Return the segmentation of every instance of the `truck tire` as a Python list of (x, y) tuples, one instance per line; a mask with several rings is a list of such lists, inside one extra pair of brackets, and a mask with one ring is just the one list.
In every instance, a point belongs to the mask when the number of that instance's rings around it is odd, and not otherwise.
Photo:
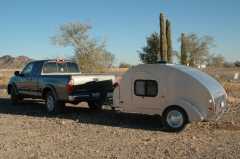
[(184, 129), (186, 125), (188, 122), (188, 117), (185, 111), (181, 108), (177, 106), (172, 106), (168, 108), (164, 111), (163, 116), (163, 123), (165, 127), (166, 127), (168, 131), (175, 132), (179, 132)]
[(17, 91), (16, 87), (12, 86), (10, 89), (10, 97), (12, 104), (20, 104), (18, 103), (22, 102), (23, 98), (17, 93)]
[(95, 110), (101, 110), (103, 105), (103, 102), (99, 101), (88, 101), (88, 105), (90, 109)]
[(50, 90), (46, 95), (45, 100), (46, 98), (46, 106), (47, 112), (51, 114), (55, 114), (63, 112), (65, 105), (65, 103), (58, 101), (55, 96)]

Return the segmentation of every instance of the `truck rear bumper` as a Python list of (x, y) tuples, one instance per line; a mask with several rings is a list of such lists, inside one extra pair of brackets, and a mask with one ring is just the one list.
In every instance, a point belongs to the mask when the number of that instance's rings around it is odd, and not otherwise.
[(81, 101), (90, 100), (96, 100), (100, 98), (101, 96), (101, 94), (99, 93), (80, 93), (82, 94), (78, 94), (70, 95), (68, 96), (68, 100), (71, 102)]
[(78, 102), (85, 101), (100, 100), (102, 98), (112, 98), (112, 92), (109, 92), (105, 95), (107, 96), (102, 96), (100, 92), (95, 92), (97, 93), (85, 93), (70, 95), (68, 97), (68, 101), (71, 102)]

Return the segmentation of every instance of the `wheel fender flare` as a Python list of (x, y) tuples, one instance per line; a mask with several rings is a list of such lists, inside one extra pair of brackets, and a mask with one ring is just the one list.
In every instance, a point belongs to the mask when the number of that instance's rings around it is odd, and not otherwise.
[(42, 98), (44, 98), (45, 94), (46, 89), (47, 90), (50, 90), (54, 95), (56, 98), (57, 100), (58, 98), (55, 88), (53, 87), (55, 86), (50, 85), (46, 85), (43, 89), (42, 94)]
[(10, 94), (11, 94), (10, 87), (15, 88), (16, 89), (16, 93), (19, 94), (17, 87), (15, 83), (9, 83), (7, 89), (7, 93)]
[[(188, 117), (189, 122), (198, 121), (203, 121), (205, 119), (205, 115), (198, 110), (197, 106), (195, 106), (186, 100), (182, 100), (184, 99), (180, 100), (177, 101), (172, 104), (169, 105), (172, 106), (177, 106), (183, 109), (186, 113)], [(168, 107), (167, 105), (162, 113), (166, 110), (169, 106)]]

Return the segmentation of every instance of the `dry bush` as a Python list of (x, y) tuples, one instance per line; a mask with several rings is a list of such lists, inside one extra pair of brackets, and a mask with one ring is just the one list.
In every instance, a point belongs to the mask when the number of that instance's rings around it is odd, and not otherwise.
[(221, 83), (224, 87), (229, 97), (240, 98), (240, 79), (236, 80), (233, 79), (235, 73), (240, 73), (240, 71), (239, 69), (235, 67), (231, 68), (217, 68), (211, 67), (204, 70), (204, 71), (213, 77)]
[(232, 68), (208, 68), (205, 70), (203, 70), (212, 76), (216, 79), (222, 84), (225, 89), (228, 96), (228, 103), (232, 106), (238, 106), (240, 102), (240, 79), (236, 80), (233, 79), (235, 73), (240, 73), (240, 72), (239, 68), (234, 67)]
[(223, 85), (229, 97), (230, 96), (237, 98), (240, 98), (240, 83), (234, 82), (224, 82)]
[(128, 71), (128, 68), (110, 68), (105, 71), (108, 73), (124, 73)]
[(238, 72), (239, 74), (240, 72), (239, 68), (235, 67), (230, 68), (218, 67), (220, 68), (216, 67), (218, 68), (214, 67), (209, 67), (203, 70), (203, 71), (208, 73), (208, 74), (212, 76), (221, 82), (224, 81), (229, 81), (233, 80), (234, 74)]
[(6, 88), (8, 82), (11, 76), (13, 75), (14, 71), (12, 70), (0, 70), (0, 90), (2, 88)]

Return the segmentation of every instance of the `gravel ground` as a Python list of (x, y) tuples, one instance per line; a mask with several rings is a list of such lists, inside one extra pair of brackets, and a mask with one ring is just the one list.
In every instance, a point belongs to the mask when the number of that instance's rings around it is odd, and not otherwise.
[(84, 107), (78, 107), (68, 106), (65, 113), (55, 116), (50, 116), (46, 115), (43, 103), (38, 101), (27, 101), (19, 105), (11, 105), (8, 97), (1, 97), (0, 102), (0, 158), (109, 158), (114, 159), (119, 158), (124, 159), (131, 158), (177, 158), (182, 159), (187, 158), (240, 158), (240, 106), (236, 105), (236, 101), (232, 105), (231, 110), (223, 116), (221, 120), (217, 122), (209, 122), (193, 123), (188, 125), (185, 130), (179, 133), (173, 133), (165, 132), (160, 123), (161, 120), (159, 116), (153, 116), (121, 113), (108, 110), (96, 111), (92, 111)]

